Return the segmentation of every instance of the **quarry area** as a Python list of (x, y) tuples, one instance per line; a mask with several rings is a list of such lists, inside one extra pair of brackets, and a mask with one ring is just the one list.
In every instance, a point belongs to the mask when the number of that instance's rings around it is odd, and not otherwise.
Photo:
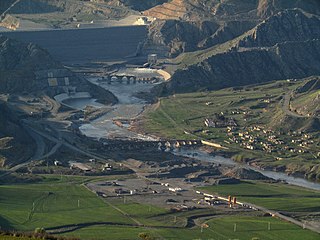
[[(29, 232), (41, 227), (48, 233), (56, 236), (86, 239), (136, 239), (276, 239), (279, 235), (294, 239), (317, 239), (320, 233), (320, 164), (320, 114), (320, 60), (320, 7), (315, 0), (306, 5), (299, 1), (283, 4), (277, 1), (257, 0), (236, 4), (234, 0), (222, 1), (159, 0), (149, 1), (115, 0), (105, 1), (28, 0), (24, 1), (5, 1), (0, 4), (0, 160), (0, 210), (0, 230)], [(12, 201), (22, 207), (18, 213), (8, 207)], [(17, 188), (22, 193), (19, 198), (15, 194)], [(291, 34), (290, 28), (299, 29)]]

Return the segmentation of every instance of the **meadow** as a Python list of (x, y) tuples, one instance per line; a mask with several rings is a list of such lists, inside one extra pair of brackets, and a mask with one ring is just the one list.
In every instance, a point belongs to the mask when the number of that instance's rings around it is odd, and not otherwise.
[(294, 212), (320, 212), (320, 206), (319, 204), (320, 200), (320, 192), (306, 189), (290, 185), (278, 183), (273, 184), (255, 181), (243, 181), (239, 184), (221, 185), (211, 186), (202, 188), (200, 189), (206, 192), (215, 193), (224, 196), (236, 196), (239, 201), (241, 201), (256, 204), (256, 205), (265, 207), (272, 210)]
[[(292, 224), (271, 217), (247, 216), (240, 213), (236, 215), (225, 215), (214, 209), (210, 210), (215, 216), (209, 219), (199, 219), (200, 223), (206, 223), (208, 227), (201, 230), (200, 224), (187, 227), (186, 223), (191, 216), (208, 212), (209, 210), (200, 210), (178, 213), (171, 213), (166, 209), (154, 206), (145, 205), (135, 202), (109, 198), (103, 199), (88, 190), (82, 183), (90, 181), (101, 180), (101, 178), (75, 177), (62, 176), (62, 178), (46, 176), (44, 181), (38, 183), (14, 185), (0, 185), (0, 224), (3, 229), (32, 232), (36, 228), (42, 228), (61, 231), (59, 235), (84, 239), (122, 239), (142, 239), (137, 236), (144, 232), (149, 234), (155, 239), (258, 239), (289, 239), (285, 237), (290, 235), (290, 239), (301, 239), (301, 235), (308, 239), (318, 239), (319, 235), (310, 231), (302, 229)], [(247, 199), (257, 201), (264, 194), (269, 194), (266, 190), (277, 194), (275, 189), (259, 184), (260, 192), (255, 191), (259, 188), (252, 188), (257, 196)], [(243, 183), (239, 188), (244, 195), (253, 194), (247, 190), (249, 183)], [(232, 189), (228, 186), (219, 186), (221, 193), (230, 193)], [(308, 191), (299, 191), (298, 196), (308, 196)], [(0, 236), (1, 240), (20, 239), (6, 236)], [(286, 194), (293, 194), (294, 189), (288, 188)], [(77, 228), (71, 230), (64, 225), (69, 225)], [(279, 191), (284, 191), (287, 186), (283, 186)], [(235, 194), (237, 187), (233, 185), (233, 190)], [(234, 233), (234, 224), (237, 224), (237, 229)], [(272, 229), (268, 230), (269, 221)], [(175, 223), (174, 216), (178, 219)], [(214, 187), (210, 187), (215, 191)], [(311, 204), (309, 210), (313, 205)]]

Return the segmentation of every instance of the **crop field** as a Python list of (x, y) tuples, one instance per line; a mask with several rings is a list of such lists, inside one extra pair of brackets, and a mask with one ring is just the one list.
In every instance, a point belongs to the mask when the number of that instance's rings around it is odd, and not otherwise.
[[(213, 218), (205, 219), (199, 219), (199, 223), (191, 226), (187, 225), (189, 217), (195, 214), (203, 214), (205, 210), (200, 210), (182, 213), (171, 213), (166, 209), (154, 206), (145, 205), (117, 198), (101, 199), (87, 189), (82, 183), (95, 180), (95, 178), (85, 177), (66, 177), (60, 178), (46, 176), (46, 180), (39, 183), (15, 185), (0, 185), (0, 224), (2, 228), (20, 231), (32, 231), (36, 228), (43, 227), (49, 231), (55, 230), (64, 236), (77, 237), (84, 239), (141, 239), (137, 236), (141, 233), (146, 233), (157, 239), (249, 239), (256, 237), (260, 239), (287, 239), (283, 236), (290, 236), (290, 239), (301, 239), (301, 235), (306, 239), (316, 239), (319, 235), (274, 218), (268, 217), (237, 215), (224, 215), (220, 212), (212, 209)], [(308, 191), (295, 191), (296, 189), (284, 186), (278, 188), (259, 184), (254, 188), (256, 196), (247, 199), (258, 202), (259, 197), (263, 200), (263, 194), (272, 194), (276, 195), (280, 193), (291, 195), (297, 192), (296, 197), (305, 197), (312, 193)], [(251, 194), (248, 189), (249, 182), (238, 185), (243, 195)], [(235, 192), (237, 188), (234, 184), (233, 189), (229, 186), (222, 186), (220, 193)], [(316, 209), (317, 194), (313, 203), (309, 202), (309, 209)], [(15, 238), (0, 235), (1, 240), (6, 239), (10, 240)], [(202, 230), (199, 224), (208, 224)], [(238, 227), (234, 233), (234, 223)], [(212, 187), (206, 190), (217, 191)], [(270, 222), (271, 230), (267, 229)], [(307, 210), (306, 204), (303, 210)], [(76, 227), (71, 230), (71, 226)]]
[(200, 189), (208, 192), (215, 193), (225, 196), (231, 195), (237, 197), (239, 201), (251, 203), (268, 208), (269, 209), (280, 211), (299, 212), (316, 212), (320, 211), (320, 207), (319, 203), (320, 199), (320, 192), (304, 189), (297, 187), (278, 183), (272, 184), (254, 181), (244, 181), (239, 184), (221, 185), (206, 187)]

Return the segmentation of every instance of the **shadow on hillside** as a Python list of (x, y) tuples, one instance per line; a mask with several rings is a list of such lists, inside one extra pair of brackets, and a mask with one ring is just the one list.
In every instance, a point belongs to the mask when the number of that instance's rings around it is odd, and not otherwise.
[(6, 230), (10, 231), (15, 230), (12, 226), (11, 223), (4, 218), (0, 215), (0, 230)]

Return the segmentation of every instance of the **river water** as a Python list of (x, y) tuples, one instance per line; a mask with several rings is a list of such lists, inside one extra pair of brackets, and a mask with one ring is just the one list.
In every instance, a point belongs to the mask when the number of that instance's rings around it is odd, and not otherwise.
[(206, 152), (200, 150), (194, 149), (182, 149), (178, 151), (174, 151), (174, 155), (175, 154), (180, 156), (191, 157), (198, 160), (216, 163), (219, 164), (230, 166), (239, 166), (259, 172), (264, 175), (275, 180), (281, 180), (293, 185), (299, 186), (314, 190), (319, 190), (320, 192), (320, 184), (318, 183), (311, 182), (304, 179), (286, 175), (285, 173), (279, 172), (269, 171), (258, 169), (248, 165), (238, 163), (229, 158), (227, 158), (220, 156), (213, 156)]
[[(142, 91), (148, 92), (154, 85), (152, 84), (137, 84), (133, 85), (119, 84), (115, 84), (109, 85), (105, 83), (99, 83), (95, 77), (90, 81), (112, 92), (119, 99), (119, 103), (115, 105), (113, 111), (112, 111), (88, 124), (85, 124), (80, 127), (81, 132), (85, 135), (96, 138), (107, 138), (130, 139), (139, 139), (147, 141), (152, 141), (157, 140), (147, 136), (142, 135), (131, 131), (126, 127), (118, 127), (112, 120), (125, 118), (128, 119), (132, 119), (138, 116), (143, 112), (144, 108), (148, 103), (143, 100), (136, 97), (135, 94)], [(299, 186), (314, 190), (320, 190), (320, 184), (318, 183), (310, 182), (304, 179), (286, 175), (285, 173), (264, 170), (258, 169), (248, 165), (235, 162), (231, 159), (220, 156), (213, 156), (206, 152), (199, 149), (182, 149), (172, 152), (177, 155), (194, 158), (203, 161), (207, 161), (228, 166), (239, 166), (259, 172), (264, 175), (275, 180), (281, 180), (293, 185)]]
[[(143, 92), (149, 92), (157, 83), (147, 83), (149, 84), (141, 83), (132, 84), (120, 83), (116, 83), (108, 84), (104, 82), (99, 82), (97, 77), (96, 79), (95, 77), (88, 80), (97, 85), (113, 93), (117, 97), (119, 102), (115, 105), (114, 105), (112, 110), (103, 116), (87, 124), (80, 125), (80, 129), (81, 133), (89, 137), (100, 139), (100, 138), (129, 140), (136, 139), (147, 141), (155, 140), (151, 137), (142, 135), (129, 130), (129, 126), (125, 124), (120, 127), (113, 121), (126, 119), (127, 120), (132, 120), (139, 116), (143, 111), (145, 107), (148, 103), (144, 100), (136, 97), (136, 94)], [(146, 70), (141, 74), (154, 74), (154, 72)], [(123, 74), (128, 73), (128, 70), (122, 71), (118, 74)], [(134, 72), (136, 76), (138, 72)]]

